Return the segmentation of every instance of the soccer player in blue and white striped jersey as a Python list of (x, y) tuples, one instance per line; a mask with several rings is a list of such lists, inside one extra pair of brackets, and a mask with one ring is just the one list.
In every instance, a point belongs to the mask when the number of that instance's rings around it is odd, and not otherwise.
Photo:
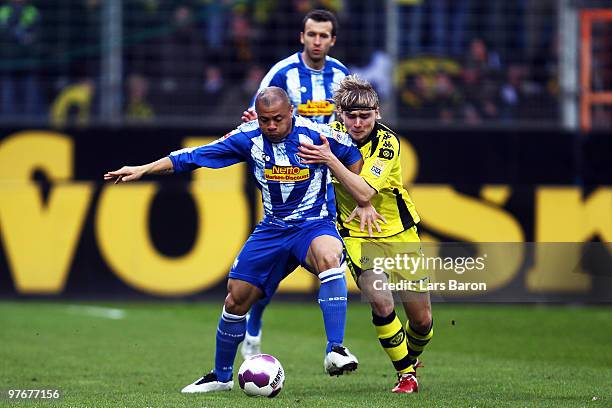
[(259, 93), (255, 102), (259, 120), (246, 123), (211, 144), (172, 152), (169, 156), (143, 166), (128, 166), (104, 174), (105, 180), (113, 180), (117, 183), (138, 180), (144, 175), (190, 171), (200, 167), (221, 168), (245, 161), (261, 189), (265, 218), (254, 230), (238, 255), (229, 273), (228, 292), (217, 330), (215, 363), (213, 371), (182, 389), (184, 393), (206, 392), (230, 390), (233, 386), (233, 365), (238, 346), (244, 338), (246, 329), (246, 313), (259, 298), (272, 296), (281, 280), (300, 265), (317, 274), (321, 282), (318, 299), (322, 311), (327, 340), (324, 367), (331, 376), (357, 369), (358, 360), (343, 345), (346, 318), (347, 292), (342, 242), (327, 203), (327, 182), (328, 168), (323, 165), (305, 165), (297, 154), (300, 143), (306, 142), (317, 145), (323, 143), (321, 135), (326, 137), (334, 154), (352, 171), (358, 172), (362, 164), (361, 154), (348, 135), (292, 114), (293, 108), (286, 92), (278, 87), (268, 87)]
[[(335, 43), (338, 23), (334, 14), (326, 10), (313, 10), (303, 18), (300, 40), (303, 45), (303, 50), (299, 51), (275, 64), (263, 78), (259, 90), (269, 86), (276, 86), (286, 90), (295, 108), (294, 114), (306, 117), (318, 123), (329, 123), (333, 121), (335, 116), (335, 107), (333, 101), (333, 93), (343, 79), (349, 72), (345, 65), (338, 60), (329, 56), (328, 53)], [(243, 115), (243, 121), (249, 121), (257, 118), (253, 109), (255, 96), (251, 102), (251, 106)]]
[[(333, 94), (341, 82), (349, 72), (343, 63), (327, 55), (335, 43), (338, 27), (338, 23), (334, 14), (326, 10), (314, 10), (306, 14), (302, 22), (302, 30), (300, 34), (300, 40), (303, 45), (303, 50), (299, 51), (275, 64), (263, 79), (260, 85), (260, 90), (268, 86), (276, 86), (286, 90), (295, 108), (294, 114), (306, 117), (319, 123), (331, 123), (335, 117), (335, 106), (333, 102)], [(246, 358), (252, 355), (259, 354), (261, 350), (261, 337), (262, 315), (271, 298), (265, 298), (255, 303), (249, 314), (246, 336), (241, 348), (242, 355)], [(331, 218), (335, 218), (335, 198), (331, 178), (328, 181), (328, 206)], [(243, 113), (242, 120), (246, 122), (258, 118), (252, 107)]]

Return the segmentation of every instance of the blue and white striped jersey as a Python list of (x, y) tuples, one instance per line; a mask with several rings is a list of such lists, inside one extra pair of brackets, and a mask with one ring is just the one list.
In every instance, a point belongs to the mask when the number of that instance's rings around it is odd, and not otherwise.
[(304, 141), (315, 144), (321, 144), (320, 134), (327, 136), (332, 152), (346, 165), (352, 165), (361, 159), (361, 155), (348, 134), (334, 130), (329, 127), (298, 116), (293, 118), (293, 127), (291, 133), (280, 143), (272, 143), (263, 135), (256, 120), (243, 124), (223, 137), (207, 145), (175, 151), (169, 155), (176, 172), (190, 171), (200, 167), (219, 168), (245, 161), (254, 175), (262, 194), (263, 205), (266, 218), (273, 217), (287, 222), (326, 218), (335, 219), (335, 208), (329, 208), (327, 196), (329, 186), (327, 182), (329, 170), (326, 165), (304, 164), (298, 155), (300, 142)]
[[(294, 106), (294, 113), (306, 117), (318, 123), (329, 123), (334, 120), (335, 106), (332, 99), (333, 93), (341, 81), (350, 71), (339, 61), (327, 55), (323, 70), (315, 70), (307, 66), (302, 59), (301, 52), (297, 52), (275, 64), (262, 80), (258, 92), (269, 86), (276, 86), (286, 90)], [(255, 96), (250, 104), (253, 108), (255, 100)]]

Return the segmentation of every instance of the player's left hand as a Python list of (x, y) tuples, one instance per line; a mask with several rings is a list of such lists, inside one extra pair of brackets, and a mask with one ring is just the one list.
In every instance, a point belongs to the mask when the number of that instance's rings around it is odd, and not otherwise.
[(114, 171), (109, 171), (104, 174), (104, 181), (114, 181), (114, 184), (122, 183), (139, 180), (145, 173), (145, 166), (126, 166)]
[(302, 158), (304, 164), (313, 164), (328, 163), (332, 160), (333, 156), (329, 143), (326, 137), (321, 134), (320, 136), (322, 143), (321, 145), (315, 145), (310, 143), (302, 142), (300, 143), (298, 156)]
[(253, 108), (249, 108), (243, 112), (241, 119), (243, 123), (249, 122), (253, 120), (256, 120), (258, 116), (254, 109)]
[(380, 214), (376, 210), (369, 202), (368, 205), (363, 207), (358, 206), (354, 209), (349, 217), (344, 221), (347, 223), (351, 222), (353, 219), (358, 218), (360, 222), (360, 231), (363, 232), (365, 227), (367, 226), (369, 236), (373, 237), (372, 225), (374, 225), (378, 233), (380, 233), (381, 229), (379, 224), (379, 220), (386, 224), (386, 219)]

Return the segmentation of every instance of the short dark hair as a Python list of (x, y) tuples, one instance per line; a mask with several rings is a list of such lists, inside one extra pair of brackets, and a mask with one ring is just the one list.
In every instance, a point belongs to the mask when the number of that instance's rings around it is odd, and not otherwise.
[(279, 101), (287, 102), (288, 107), (292, 105), (291, 101), (286, 91), (279, 87), (274, 86), (270, 86), (263, 89), (257, 93), (255, 101), (255, 106), (256, 108), (262, 104), (267, 107)]
[(332, 30), (331, 34), (334, 38), (339, 27), (337, 19), (334, 14), (327, 10), (320, 9), (316, 9), (311, 11), (306, 14), (302, 22), (302, 32), (304, 32), (307, 20), (311, 19), (317, 22), (328, 22), (328, 21), (332, 23)]

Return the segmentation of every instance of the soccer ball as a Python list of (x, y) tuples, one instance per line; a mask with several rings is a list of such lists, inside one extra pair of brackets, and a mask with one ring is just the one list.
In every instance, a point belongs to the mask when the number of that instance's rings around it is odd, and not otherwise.
[(248, 396), (263, 396), (271, 398), (277, 395), (281, 390), (283, 386), (285, 378), (284, 370), (280, 362), (273, 356), (266, 354), (257, 354), (245, 360), (240, 367), (238, 374), (238, 378), (240, 387)]

